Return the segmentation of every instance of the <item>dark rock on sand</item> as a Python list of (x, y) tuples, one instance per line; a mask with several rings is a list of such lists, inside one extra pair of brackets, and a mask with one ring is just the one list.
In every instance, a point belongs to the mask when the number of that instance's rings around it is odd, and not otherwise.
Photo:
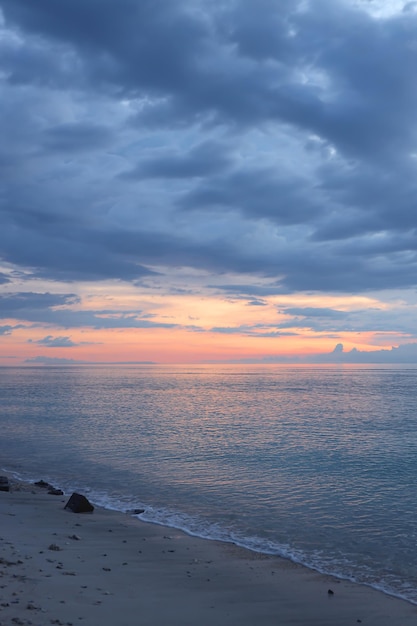
[(54, 488), (47, 482), (41, 479), (41, 480), (34, 482), (34, 485), (46, 489), (50, 489)]
[(94, 507), (88, 500), (85, 496), (74, 492), (69, 499), (64, 508), (72, 511), (75, 513), (90, 513), (94, 511)]
[(54, 487), (54, 486), (47, 482), (43, 480), (38, 481), (33, 484), (37, 486), (44, 489), (48, 489), (48, 494), (53, 495), (63, 495), (63, 491)]
[(10, 486), (8, 478), (5, 476), (0, 476), (0, 491), (2, 491), (6, 492), (10, 491)]

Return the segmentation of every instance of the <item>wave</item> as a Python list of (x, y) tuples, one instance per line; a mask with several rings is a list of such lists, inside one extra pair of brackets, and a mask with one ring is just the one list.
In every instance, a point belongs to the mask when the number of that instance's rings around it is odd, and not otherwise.
[[(367, 566), (356, 563), (344, 555), (331, 555), (319, 550), (307, 552), (290, 545), (254, 535), (247, 535), (234, 528), (228, 528), (225, 524), (216, 523), (198, 515), (190, 515), (182, 511), (164, 507), (157, 507), (131, 497), (96, 489), (82, 483), (56, 479), (53, 475), (44, 475), (42, 479), (62, 490), (68, 497), (73, 491), (82, 492), (95, 506), (131, 515), (141, 521), (179, 530), (191, 536), (233, 544), (253, 552), (285, 559), (323, 574), (332, 576), (336, 578), (371, 587), (383, 593), (406, 601), (417, 606), (417, 589), (414, 584), (385, 571), (378, 571)], [(4, 467), (1, 471), (18, 481), (32, 485), (39, 478)], [(144, 510), (136, 515), (135, 510)]]

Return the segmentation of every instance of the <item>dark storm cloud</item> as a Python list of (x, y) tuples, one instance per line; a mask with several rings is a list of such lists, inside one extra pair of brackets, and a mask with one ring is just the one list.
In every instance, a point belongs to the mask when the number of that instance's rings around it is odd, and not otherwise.
[(111, 133), (108, 128), (96, 124), (74, 123), (69, 124), (63, 124), (49, 128), (45, 133), (45, 148), (48, 150), (69, 153), (97, 148), (102, 148), (109, 144), (111, 139)]
[(232, 163), (232, 160), (227, 153), (228, 149), (225, 145), (212, 142), (205, 142), (190, 149), (188, 153), (183, 153), (178, 151), (170, 154), (166, 154), (166, 150), (158, 157), (150, 158), (134, 170), (123, 174), (122, 177), (127, 179), (132, 178), (189, 178), (200, 177), (217, 173), (229, 168)]
[(149, 246), (149, 238), (140, 233), (136, 239), (132, 233), (126, 232), (126, 243), (136, 241), (128, 247), (133, 250), (129, 253), (118, 242), (121, 235), (109, 230), (103, 232), (101, 225), (95, 228), (87, 219), (72, 217), (70, 211), (66, 214), (55, 213), (41, 209), (22, 209), (16, 212), (4, 211), (4, 227), (0, 234), (0, 251), (10, 262), (24, 266), (32, 266), (34, 274), (40, 277), (73, 281), (78, 280), (103, 280), (107, 278), (123, 278), (130, 280), (155, 273), (148, 268), (141, 266), (139, 258), (150, 259), (141, 253), (141, 241), (146, 240)]
[(192, 190), (183, 200), (184, 209), (206, 210), (207, 207), (221, 211), (235, 210), (250, 218), (267, 218), (279, 224), (289, 225), (307, 222), (317, 217), (323, 210), (318, 197), (314, 197), (307, 181), (303, 181), (295, 176), (289, 180), (280, 176), (279, 171), (269, 170), (261, 170), (254, 168), (248, 171), (243, 170), (226, 176), (214, 177), (207, 183), (203, 183)]
[[(380, 20), (342, 0), (279, 0), (179, 1), (151, 0), (0, 0), (5, 22), (0, 46), (2, 74), (0, 173), (5, 182), (0, 194), (0, 257), (7, 262), (33, 270), (34, 276), (69, 281), (117, 279), (136, 281), (168, 268), (189, 267), (221, 274), (230, 272), (269, 276), (277, 286), (275, 293), (297, 290), (350, 292), (415, 286), (417, 273), (416, 233), (417, 97), (417, 15), (411, 2), (393, 16)], [(246, 279), (247, 289), (237, 293), (265, 296), (266, 290)]]

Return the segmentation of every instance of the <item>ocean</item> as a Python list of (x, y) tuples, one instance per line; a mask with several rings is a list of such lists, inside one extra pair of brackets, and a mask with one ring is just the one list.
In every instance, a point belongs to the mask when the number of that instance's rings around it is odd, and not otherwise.
[(195, 365), (189, 366), (90, 366), (0, 368), (0, 471), (29, 482), (44, 479), (69, 494), (75, 490), (85, 494), (95, 504), (121, 511), (143, 508), (142, 520), (182, 529), (193, 535), (235, 543), (266, 554), (279, 555), (323, 572), (362, 583), (417, 604), (417, 368), (372, 366)]

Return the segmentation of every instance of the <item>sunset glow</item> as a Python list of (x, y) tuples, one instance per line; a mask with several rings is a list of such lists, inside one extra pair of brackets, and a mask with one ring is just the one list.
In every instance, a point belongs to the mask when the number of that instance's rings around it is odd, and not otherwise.
[(0, 123), (3, 141), (0, 150), (0, 365), (26, 365), (141, 362), (164, 363), (274, 363), (417, 362), (416, 160), (415, 82), (417, 13), (415, 4), (398, 1), (326, 0), (319, 2), (263, 0), (258, 4), (245, 0), (218, 3), (106, 0), (100, 12), (91, 0), (53, 3), (42, 0), (0, 0), (0, 32), (2, 97)]

